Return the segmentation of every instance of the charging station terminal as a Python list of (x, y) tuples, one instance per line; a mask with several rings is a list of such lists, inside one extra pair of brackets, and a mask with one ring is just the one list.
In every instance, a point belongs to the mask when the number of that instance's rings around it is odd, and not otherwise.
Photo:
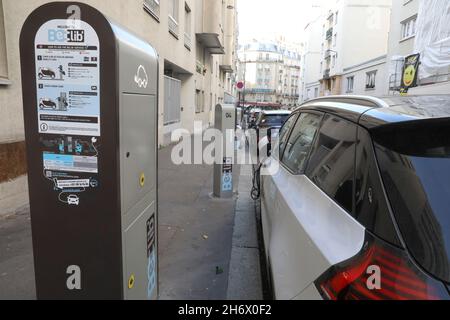
[(74, 2), (55, 2), (43, 5), (30, 14), (23, 27), (20, 42), (25, 130), (26, 137), (33, 244), (37, 295), (38, 299), (157, 299), (158, 291), (157, 133), (158, 129), (158, 55), (151, 45), (107, 18), (97, 10), (85, 4)]

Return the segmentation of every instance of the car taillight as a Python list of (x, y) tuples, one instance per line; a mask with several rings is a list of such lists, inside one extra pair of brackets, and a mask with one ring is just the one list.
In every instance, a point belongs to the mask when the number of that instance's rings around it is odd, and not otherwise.
[(341, 264), (334, 266), (316, 281), (316, 286), (324, 299), (331, 300), (434, 300), (449, 299), (449, 293), (443, 284), (427, 275), (416, 267), (405, 251), (392, 246), (368, 234), (363, 250), (355, 257)]

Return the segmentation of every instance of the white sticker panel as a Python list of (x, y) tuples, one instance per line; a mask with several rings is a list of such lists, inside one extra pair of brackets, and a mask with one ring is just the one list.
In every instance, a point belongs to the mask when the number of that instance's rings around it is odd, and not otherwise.
[(35, 50), (38, 118), (39, 128), (39, 134), (69, 135), (99, 137), (101, 133), (100, 126), (100, 51), (98, 35), (90, 25), (83, 21), (59, 20), (51, 20), (43, 25), (37, 33), (35, 40)]

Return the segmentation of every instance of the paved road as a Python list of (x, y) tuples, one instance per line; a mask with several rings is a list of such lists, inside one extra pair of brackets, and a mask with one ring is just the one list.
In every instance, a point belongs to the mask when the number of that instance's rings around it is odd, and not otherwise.
[[(212, 166), (192, 165), (174, 166), (171, 160), (171, 148), (165, 148), (159, 152), (159, 173), (160, 273), (160, 299), (226, 299), (228, 272), (231, 253), (235, 204), (235, 200), (221, 201), (210, 199), (212, 188)], [(0, 299), (35, 299), (34, 275), (30, 221), (28, 210), (24, 210), (17, 215), (0, 219)]]

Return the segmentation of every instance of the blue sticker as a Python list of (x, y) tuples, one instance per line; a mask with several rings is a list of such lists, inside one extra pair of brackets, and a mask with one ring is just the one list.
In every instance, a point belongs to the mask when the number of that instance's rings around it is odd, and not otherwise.
[(154, 249), (153, 252), (149, 255), (148, 266), (148, 299), (151, 299), (154, 293), (156, 286), (156, 254)]
[(233, 178), (232, 173), (225, 173), (223, 174), (222, 185), (222, 191), (226, 192), (227, 191), (232, 191), (233, 189)]

